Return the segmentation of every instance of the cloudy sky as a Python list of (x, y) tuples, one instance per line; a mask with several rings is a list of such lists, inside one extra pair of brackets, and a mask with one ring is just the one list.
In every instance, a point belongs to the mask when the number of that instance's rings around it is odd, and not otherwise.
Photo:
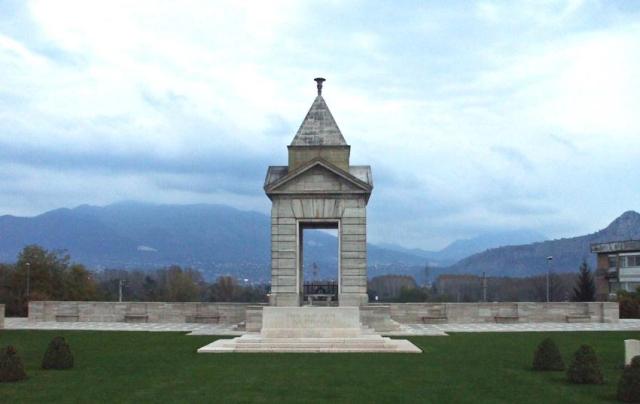
[(33, 215), (53, 208), (131, 200), (165, 203), (220, 203), (268, 213), (270, 205), (261, 188), (267, 165), (286, 164), (286, 148), (315, 96), (314, 76), (326, 76), (324, 96), (352, 150), (351, 164), (371, 164), (376, 185), (369, 206), (369, 239), (434, 250), (453, 240), (496, 230), (532, 229), (551, 237), (569, 236), (601, 229), (625, 210), (640, 210), (640, 1), (427, 2), (319, 1), (315, 2), (111, 1), (0, 1), (0, 214)]

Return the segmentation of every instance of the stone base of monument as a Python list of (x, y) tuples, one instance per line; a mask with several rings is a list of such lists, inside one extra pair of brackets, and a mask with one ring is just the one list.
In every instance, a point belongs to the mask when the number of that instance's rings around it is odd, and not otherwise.
[(408, 340), (392, 339), (380, 336), (371, 329), (362, 325), (358, 307), (263, 307), (262, 328), (261, 333), (249, 333), (233, 339), (221, 339), (199, 349), (197, 353), (252, 352), (324, 352), (328, 353), (349, 352), (422, 353), (422, 351)]

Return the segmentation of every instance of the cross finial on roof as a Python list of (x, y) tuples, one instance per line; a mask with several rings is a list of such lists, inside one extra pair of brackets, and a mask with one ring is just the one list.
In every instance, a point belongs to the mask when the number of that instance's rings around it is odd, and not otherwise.
[(316, 80), (317, 86), (318, 95), (319, 97), (322, 93), (323, 82), (327, 80), (324, 78), (319, 77), (314, 79), (315, 82)]

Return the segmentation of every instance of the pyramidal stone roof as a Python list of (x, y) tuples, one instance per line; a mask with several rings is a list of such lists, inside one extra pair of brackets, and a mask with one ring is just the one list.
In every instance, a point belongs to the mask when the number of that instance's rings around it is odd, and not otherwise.
[(322, 95), (318, 95), (315, 99), (310, 109), (295, 136), (290, 146), (348, 146), (331, 113)]

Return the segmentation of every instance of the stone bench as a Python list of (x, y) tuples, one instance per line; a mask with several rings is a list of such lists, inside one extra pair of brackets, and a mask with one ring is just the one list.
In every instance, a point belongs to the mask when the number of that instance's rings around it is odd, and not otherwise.
[(446, 313), (438, 312), (432, 312), (434, 313), (429, 313), (420, 317), (422, 322), (422, 323), (426, 324), (445, 323), (448, 321), (448, 317), (447, 317)]
[(129, 314), (125, 314), (124, 316), (124, 320), (125, 322), (136, 323), (144, 323), (148, 322), (148, 314), (138, 314), (133, 313)]
[(209, 315), (205, 314), (195, 314), (197, 315), (187, 316), (186, 321), (188, 323), (219, 323), (222, 318), (220, 315), (214, 314)]
[(570, 314), (566, 316), (566, 322), (569, 323), (582, 323), (591, 322), (591, 316), (586, 314)]
[(520, 317), (517, 315), (496, 315), (498, 316), (494, 316), (494, 321), (497, 323), (516, 323), (518, 322)]
[(78, 322), (79, 320), (79, 315), (77, 314), (56, 314), (55, 317), (55, 321), (58, 322)]

